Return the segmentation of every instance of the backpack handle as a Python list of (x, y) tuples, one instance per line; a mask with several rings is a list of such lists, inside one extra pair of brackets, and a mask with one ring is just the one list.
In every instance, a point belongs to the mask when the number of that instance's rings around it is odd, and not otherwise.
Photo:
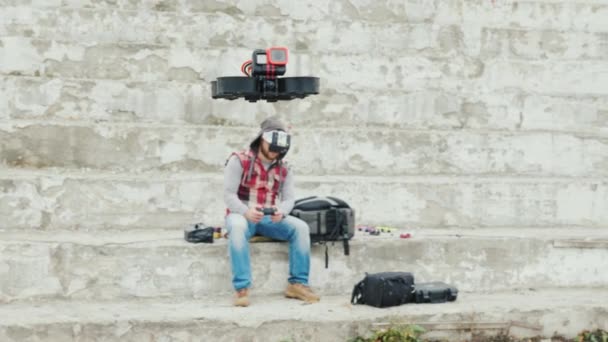
[(304, 201), (312, 199), (316, 197), (317, 196), (310, 196), (308, 197), (302, 198), (295, 201), (294, 204), (295, 205), (296, 205)]

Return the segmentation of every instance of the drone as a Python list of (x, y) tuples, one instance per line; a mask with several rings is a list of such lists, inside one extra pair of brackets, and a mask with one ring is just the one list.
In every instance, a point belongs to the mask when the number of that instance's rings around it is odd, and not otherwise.
[(268, 102), (287, 101), (295, 99), (301, 99), (311, 95), (319, 94), (319, 78), (307, 76), (293, 77), (278, 77), (285, 74), (288, 60), (288, 49), (284, 47), (272, 47), (265, 50), (261, 49), (254, 49), (251, 60), (245, 61), (241, 66), (241, 72), (247, 76), (236, 76), (218, 77), (216, 81), (212, 81), (212, 98), (232, 100), (243, 98), (251, 103), (260, 100), (264, 100)]

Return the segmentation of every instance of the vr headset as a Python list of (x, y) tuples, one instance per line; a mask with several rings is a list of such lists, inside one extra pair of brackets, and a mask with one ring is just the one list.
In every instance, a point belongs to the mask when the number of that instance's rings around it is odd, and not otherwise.
[(286, 133), (287, 132), (276, 130), (264, 132), (262, 138), (269, 143), (269, 151), (274, 152), (284, 155), (287, 153), (290, 147), (291, 138), (290, 134)]

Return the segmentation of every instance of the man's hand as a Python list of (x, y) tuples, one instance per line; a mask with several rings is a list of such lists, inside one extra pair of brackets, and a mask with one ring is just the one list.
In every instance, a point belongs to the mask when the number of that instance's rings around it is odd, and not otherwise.
[(274, 223), (280, 222), (284, 217), (283, 213), (280, 212), (277, 207), (272, 207), (276, 210), (275, 211), (274, 215), (271, 216), (271, 221)]
[(249, 208), (245, 215), (244, 215), (247, 220), (252, 222), (256, 223), (260, 222), (264, 215), (263, 214), (263, 213), (256, 208)]

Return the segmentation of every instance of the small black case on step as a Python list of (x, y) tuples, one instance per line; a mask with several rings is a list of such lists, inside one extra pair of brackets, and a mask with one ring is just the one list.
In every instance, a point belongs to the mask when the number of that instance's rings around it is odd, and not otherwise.
[(416, 303), (443, 303), (449, 301), (454, 301), (457, 299), (458, 291), (456, 287), (447, 284), (442, 282), (430, 282), (428, 283), (423, 283), (415, 284), (414, 294)]

